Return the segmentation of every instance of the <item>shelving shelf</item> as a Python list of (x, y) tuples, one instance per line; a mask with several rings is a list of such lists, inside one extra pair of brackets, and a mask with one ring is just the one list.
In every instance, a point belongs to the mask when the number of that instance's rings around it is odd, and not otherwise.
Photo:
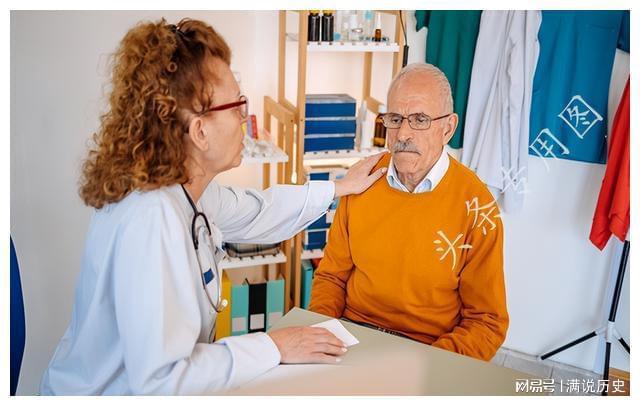
[(281, 251), (274, 255), (258, 255), (247, 257), (240, 258), (232, 257), (228, 257), (224, 259), (221, 263), (221, 269), (231, 269), (255, 266), (284, 263), (288, 260), (284, 253)]
[[(269, 188), (272, 183), (281, 184), (286, 182), (286, 176), (290, 177), (292, 160), (293, 162), (291, 143), (293, 139), (294, 114), (283, 108), (266, 95), (264, 101), (264, 120), (263, 125), (258, 132), (258, 139), (251, 142), (259, 142), (260, 146), (256, 146), (245, 140), (245, 147), (242, 153), (242, 164), (262, 164), (262, 183), (263, 189)], [(241, 258), (227, 257), (221, 261), (220, 267), (227, 270), (250, 267), (262, 267), (264, 271), (270, 265), (276, 265), (278, 273), (284, 276), (285, 284), (285, 310), (288, 311), (291, 307), (291, 280), (290, 263), (291, 241), (283, 241), (277, 254), (257, 255)], [(276, 119), (278, 123), (278, 137), (271, 137), (271, 119)], [(276, 167), (276, 177), (272, 180), (271, 165)]]
[[(398, 43), (365, 41), (338, 41), (336, 42), (308, 42), (307, 47), (307, 52), (389, 52), (387, 53), (398, 52), (400, 48)], [(298, 38), (297, 34), (291, 33), (287, 33), (287, 39), (293, 42), (297, 42)]]
[[(377, 10), (377, 12), (394, 16), (396, 29), (387, 31), (389, 42), (308, 42), (307, 34), (309, 10), (295, 10), (298, 15), (297, 34), (287, 33), (287, 11), (279, 11), (278, 44), (278, 91), (276, 100), (269, 100), (271, 110), (281, 116), (277, 137), (284, 137), (286, 149), (292, 160), (285, 165), (284, 183), (302, 184), (306, 183), (305, 166), (317, 164), (327, 165), (337, 161), (344, 163), (380, 152), (385, 150), (380, 148), (373, 148), (365, 150), (349, 150), (313, 152), (304, 153), (304, 140), (308, 53), (317, 52), (360, 52), (363, 56), (363, 68), (361, 101), (366, 101), (367, 109), (376, 114), (383, 103), (371, 95), (373, 55), (383, 53), (392, 56), (391, 77), (393, 78), (402, 67), (404, 42), (400, 20), (402, 11), (388, 10)], [(287, 271), (293, 284), (287, 291), (292, 293), (292, 306), (300, 306), (301, 300), (300, 290), (301, 286), (301, 259), (322, 258), (323, 250), (302, 250), (302, 232), (293, 237)], [(289, 46), (294, 44), (297, 49), (297, 83), (294, 103), (285, 98), (286, 56)]]
[(262, 164), (269, 163), (273, 164), (282, 163), (288, 162), (289, 158), (287, 154), (270, 141), (272, 148), (266, 153), (254, 152), (250, 152), (245, 148), (242, 154), (242, 164)]
[(321, 258), (325, 255), (322, 249), (314, 249), (312, 250), (303, 250), (301, 257), (302, 260), (308, 259), (312, 259)]
[(338, 159), (361, 158), (367, 157), (376, 154), (387, 150), (383, 148), (366, 148), (368, 149), (356, 150), (358, 149), (346, 150), (318, 151), (314, 152), (306, 152), (304, 155), (304, 160), (306, 161), (310, 160), (333, 159)]
[(285, 163), (289, 161), (289, 156), (279, 147), (272, 140), (270, 133), (267, 129), (262, 128), (258, 132), (258, 140), (251, 140), (255, 143), (259, 143), (260, 146), (248, 146), (245, 142), (245, 147), (242, 153), (242, 164), (272, 164)]

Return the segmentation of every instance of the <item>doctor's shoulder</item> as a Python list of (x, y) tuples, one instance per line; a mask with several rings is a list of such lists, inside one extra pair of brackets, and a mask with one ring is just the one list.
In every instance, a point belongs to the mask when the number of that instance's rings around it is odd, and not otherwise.
[(148, 191), (141, 191), (137, 190), (130, 193), (121, 200), (117, 202), (107, 204), (100, 209), (96, 209), (95, 216), (106, 218), (121, 224), (135, 223), (143, 218), (154, 219), (159, 222), (174, 217), (179, 218), (181, 211), (180, 205), (174, 189), (180, 187), (177, 185), (173, 186), (168, 186)]

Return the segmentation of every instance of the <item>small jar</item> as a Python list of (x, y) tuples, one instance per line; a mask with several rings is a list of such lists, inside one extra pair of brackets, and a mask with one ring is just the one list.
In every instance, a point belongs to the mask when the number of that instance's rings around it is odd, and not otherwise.
[(386, 128), (384, 125), (383, 116), (387, 111), (386, 106), (382, 104), (378, 108), (378, 113), (375, 120), (374, 132), (373, 145), (376, 147), (384, 148), (386, 144)]

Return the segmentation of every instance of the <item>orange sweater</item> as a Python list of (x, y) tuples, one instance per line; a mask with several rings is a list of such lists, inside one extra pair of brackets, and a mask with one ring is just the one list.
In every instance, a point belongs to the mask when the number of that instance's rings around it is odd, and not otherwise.
[[(493, 196), (474, 173), (450, 156), (449, 168), (437, 187), (431, 192), (412, 194), (391, 188), (384, 177), (362, 194), (341, 198), (329, 235), (323, 259), (315, 272), (310, 305), (310, 310), (338, 318), (343, 316), (354, 321), (372, 324), (402, 333), (419, 341), (462, 354), (489, 361), (504, 341), (508, 325), (503, 270), (503, 226)], [(389, 153), (381, 159), (376, 168), (389, 165), (390, 158)]]

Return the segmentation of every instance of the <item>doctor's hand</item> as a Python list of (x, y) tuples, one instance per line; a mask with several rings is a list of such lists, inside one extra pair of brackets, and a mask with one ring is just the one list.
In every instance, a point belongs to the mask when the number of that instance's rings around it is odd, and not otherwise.
[(343, 342), (325, 328), (317, 327), (288, 327), (270, 331), (267, 333), (275, 343), (281, 355), (281, 363), (289, 364), (306, 363), (327, 363), (334, 364), (341, 361), (340, 356), (346, 353), (347, 349)]
[(351, 167), (343, 178), (335, 181), (335, 198), (351, 194), (359, 194), (365, 191), (386, 173), (387, 169), (386, 167), (380, 168), (371, 174), (371, 172), (380, 159), (385, 154), (382, 152), (359, 161)]

